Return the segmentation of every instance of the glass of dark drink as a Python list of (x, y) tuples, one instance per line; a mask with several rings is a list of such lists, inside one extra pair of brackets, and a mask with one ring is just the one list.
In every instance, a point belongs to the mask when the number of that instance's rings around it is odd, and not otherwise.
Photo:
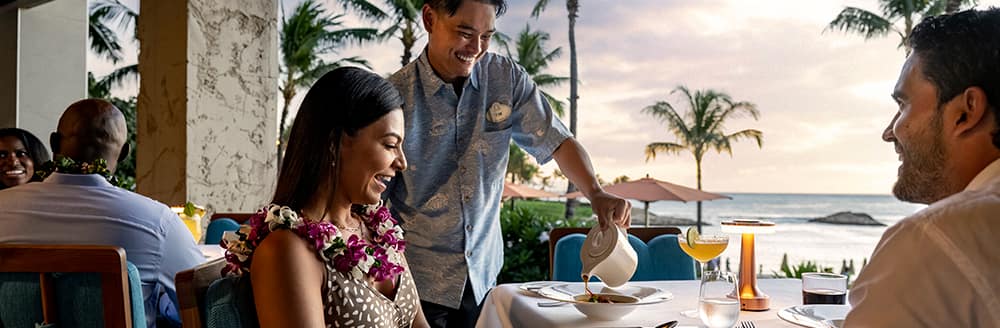
[(812, 272), (814, 273), (806, 273), (802, 274), (802, 286), (803, 304), (846, 304), (847, 280), (847, 276), (838, 274)]

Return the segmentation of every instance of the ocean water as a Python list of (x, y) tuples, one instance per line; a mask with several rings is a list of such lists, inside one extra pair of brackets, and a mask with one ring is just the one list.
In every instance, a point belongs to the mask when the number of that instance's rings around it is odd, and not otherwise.
[[(756, 263), (763, 266), (763, 272), (767, 274), (779, 270), (782, 254), (787, 254), (791, 265), (808, 260), (839, 271), (844, 260), (854, 260), (856, 269), (860, 269), (861, 261), (870, 256), (884, 231), (899, 220), (925, 207), (924, 205), (901, 202), (890, 195), (851, 195), (726, 193), (732, 200), (719, 200), (703, 202), (703, 221), (712, 224), (703, 228), (704, 233), (720, 233), (719, 222), (734, 219), (759, 219), (776, 222), (775, 233), (756, 235)], [(809, 223), (809, 219), (826, 216), (840, 211), (846, 211), (866, 213), (888, 226), (864, 226)], [(685, 203), (661, 201), (650, 203), (650, 212), (661, 215), (694, 219), (697, 215), (695, 202)], [(740, 236), (731, 234), (729, 246), (721, 257), (723, 265), (728, 257), (733, 271), (738, 271), (740, 248)], [(643, 203), (633, 201), (633, 211), (643, 211)]]

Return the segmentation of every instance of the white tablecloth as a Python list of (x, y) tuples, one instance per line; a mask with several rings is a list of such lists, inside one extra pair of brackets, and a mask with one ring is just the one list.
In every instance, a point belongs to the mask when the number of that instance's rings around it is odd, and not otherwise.
[(223, 252), (225, 251), (220, 245), (215, 244), (208, 245), (204, 244), (197, 245), (204, 257), (205, 255), (206, 263), (216, 259), (224, 257), (225, 253)]
[[(699, 281), (695, 280), (687, 281), (661, 281), (629, 282), (633, 285), (653, 287), (671, 292), (675, 297), (671, 300), (655, 304), (639, 305), (637, 309), (618, 321), (590, 321), (571, 305), (552, 307), (540, 307), (536, 303), (551, 301), (533, 293), (521, 290), (518, 284), (507, 284), (498, 286), (491, 291), (484, 303), (477, 328), (496, 327), (592, 327), (654, 326), (667, 321), (678, 320), (681, 326), (701, 326), (699, 318), (689, 318), (679, 315), (681, 311), (697, 308), (697, 300)], [(757, 327), (798, 327), (779, 318), (776, 313), (786, 307), (801, 304), (801, 281), (797, 279), (759, 279), (758, 288), (770, 297), (770, 310), (761, 312), (741, 311), (740, 320), (752, 320)]]

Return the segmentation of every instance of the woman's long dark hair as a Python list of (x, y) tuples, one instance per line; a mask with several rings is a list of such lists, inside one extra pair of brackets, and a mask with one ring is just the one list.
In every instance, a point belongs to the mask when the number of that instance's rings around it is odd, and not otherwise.
[(338, 187), (332, 164), (340, 165), (340, 140), (343, 135), (355, 136), (359, 130), (375, 122), (391, 111), (402, 107), (403, 101), (397, 90), (384, 78), (365, 70), (352, 67), (342, 67), (326, 73), (311, 87), (300, 106), (290, 132), (288, 143), (280, 168), (272, 203), (287, 206), (297, 211), (302, 210), (327, 180), (330, 189)]
[[(17, 128), (2, 128), (0, 131), (0, 137), (14, 137), (20, 140), (24, 146), (36, 169), (42, 164), (51, 160), (51, 156), (48, 150), (42, 142), (38, 138), (28, 131)], [(4, 189), (7, 187), (0, 182), (0, 189)], [(30, 181), (39, 181), (34, 175)]]

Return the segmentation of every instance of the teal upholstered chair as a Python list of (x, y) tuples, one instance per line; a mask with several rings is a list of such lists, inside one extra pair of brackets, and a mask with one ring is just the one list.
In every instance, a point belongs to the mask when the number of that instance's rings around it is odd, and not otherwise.
[(0, 327), (61, 327), (143, 327), (147, 325), (143, 302), (142, 289), (137, 267), (125, 261), (125, 253), (121, 248), (112, 246), (17, 245), (0, 245)]
[(205, 328), (250, 328), (259, 326), (256, 315), (251, 282), (248, 276), (229, 276), (217, 280), (210, 285), (205, 296)]
[(211, 220), (206, 230), (204, 243), (210, 245), (215, 245), (219, 244), (225, 231), (236, 231), (240, 228), (240, 224), (232, 218), (216, 218), (218, 219)]
[[(681, 232), (678, 228), (671, 227), (660, 227), (656, 228), (629, 228), (629, 242), (636, 251), (638, 262), (637, 269), (631, 280), (636, 281), (663, 280), (686, 280), (695, 279), (695, 272), (694, 261), (682, 251), (677, 243), (676, 235)], [(582, 265), (579, 254), (589, 228), (555, 228), (550, 233), (550, 267), (551, 279), (557, 281), (582, 281), (581, 275)]]
[(183, 328), (202, 328), (206, 327), (221, 328), (254, 327), (258, 326), (252, 294), (252, 290), (249, 277), (245, 276), (239, 277), (234, 276), (226, 277), (221, 277), (221, 271), (225, 264), (225, 259), (218, 259), (177, 274), (175, 279), (180, 307)]

